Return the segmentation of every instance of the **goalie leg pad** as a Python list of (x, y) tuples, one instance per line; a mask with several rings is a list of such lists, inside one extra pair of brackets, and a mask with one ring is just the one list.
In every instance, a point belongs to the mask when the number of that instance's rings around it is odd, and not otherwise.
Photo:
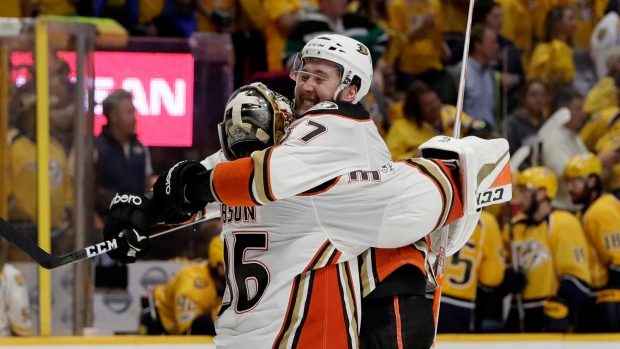
[(504, 139), (483, 140), (477, 137), (468, 137), (457, 139), (445, 136), (436, 136), (420, 146), (424, 158), (432, 158), (440, 160), (450, 166), (456, 165), (459, 173), (459, 181), (465, 216), (477, 213), (480, 208), (494, 204), (510, 201), (512, 197), (512, 181), (510, 169), (510, 159), (508, 142)]

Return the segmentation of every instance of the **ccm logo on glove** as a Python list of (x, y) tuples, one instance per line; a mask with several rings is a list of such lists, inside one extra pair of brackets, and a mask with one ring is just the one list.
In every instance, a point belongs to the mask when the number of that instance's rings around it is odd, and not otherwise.
[(128, 195), (126, 194), (120, 195), (117, 193), (113, 199), (111, 203), (110, 208), (114, 205), (120, 202), (121, 203), (132, 203), (133, 205), (138, 206), (142, 204), (142, 200), (140, 197), (133, 195)]

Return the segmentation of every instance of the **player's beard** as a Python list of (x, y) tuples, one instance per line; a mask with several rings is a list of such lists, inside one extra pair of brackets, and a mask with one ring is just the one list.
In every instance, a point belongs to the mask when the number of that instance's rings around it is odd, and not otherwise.
[(574, 204), (581, 205), (586, 205), (589, 203), (591, 195), (591, 190), (587, 187), (583, 189), (579, 195), (575, 195), (571, 194), (571, 199)]
[(524, 214), (526, 214), (527, 217), (532, 218), (537, 211), (540, 205), (539, 201), (536, 198), (536, 193), (534, 192), (529, 195), (531, 195), (530, 206), (523, 210)]
[(296, 114), (300, 115), (304, 113), (311, 108), (317, 104), (321, 102), (320, 97), (314, 93), (306, 93), (294, 99), (294, 106)]

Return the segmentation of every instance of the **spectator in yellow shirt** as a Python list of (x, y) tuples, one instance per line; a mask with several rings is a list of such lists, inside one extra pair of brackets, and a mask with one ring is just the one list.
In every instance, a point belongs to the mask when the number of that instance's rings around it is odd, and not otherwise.
[[(436, 135), (452, 136), (453, 128), (456, 112), (456, 107), (449, 105), (441, 105), (439, 98), (429, 85), (421, 81), (416, 81), (408, 88), (403, 105), (403, 118), (395, 120), (386, 137), (386, 143), (394, 160), (420, 156), (418, 149), (420, 145)], [(472, 121), (470, 117), (463, 113), (461, 118), (462, 122), (461, 133), (465, 132)]]
[[(500, 0), (502, 11), (506, 15), (503, 19), (501, 35), (513, 41), (517, 48), (528, 58), (533, 48), (533, 40), (535, 28), (533, 13), (536, 2), (532, 1), (512, 0)], [(524, 65), (528, 61), (524, 59), (523, 61)]]
[(31, 13), (31, 0), (5, 0), (0, 8), (0, 17), (11, 17), (16, 18), (25, 17), (29, 17)]
[(590, 40), (592, 32), (605, 13), (609, 0), (568, 0), (569, 3), (565, 3), (565, 5), (572, 5), (576, 13), (577, 21), (577, 26), (574, 38), (574, 47), (578, 49), (590, 49)]
[(575, 66), (573, 60), (572, 41), (577, 25), (577, 20), (573, 9), (565, 6), (556, 6), (551, 9), (547, 15), (545, 22), (543, 40), (535, 49), (527, 70), (527, 79), (539, 79), (543, 81), (551, 91), (558, 86), (572, 84), (575, 74)]
[(414, 81), (421, 80), (432, 86), (437, 93), (441, 93), (442, 83), (443, 60), (447, 59), (450, 55), (450, 51), (442, 36), (444, 28), (444, 18), (439, 0), (394, 0), (388, 6), (390, 26), (404, 35), (407, 40), (403, 46), (396, 64), (396, 68), (398, 75), (398, 90), (405, 90)]
[(221, 1), (209, 0), (198, 0), (196, 3), (196, 9), (197, 31), (202, 32), (228, 32), (232, 30), (232, 17), (235, 10), (235, 4), (233, 0), (225, 0)]
[(31, 0), (31, 4), (34, 5), (40, 15), (53, 15), (68, 16), (77, 14), (77, 6), (80, 1), (78, 0)]
[(318, 3), (310, 3), (306, 1), (296, 0), (264, 0), (263, 5), (268, 16), (264, 32), (266, 42), (267, 64), (269, 71), (279, 71), (285, 69), (282, 60), (288, 37), (293, 28), (299, 23), (306, 11), (310, 12), (315, 11), (318, 7)]

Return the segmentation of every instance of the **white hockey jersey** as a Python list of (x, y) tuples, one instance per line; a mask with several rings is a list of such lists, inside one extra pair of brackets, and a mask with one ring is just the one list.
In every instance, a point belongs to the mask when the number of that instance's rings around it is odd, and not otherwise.
[(419, 159), (406, 162), (391, 163), (375, 171), (355, 171), (339, 177), (321, 190), (277, 201), (264, 206), (234, 207), (222, 205), (222, 217), (228, 287), (223, 299), (224, 304), (216, 324), (217, 334), (215, 341), (219, 348), (247, 348), (249, 342), (255, 348), (358, 348), (357, 341), (361, 294), (357, 256), (370, 247), (399, 247), (413, 243), (445, 223), (451, 211), (444, 203), (453, 201), (453, 187), (449, 178), (442, 173), (444, 167), (430, 160)]
[(33, 326), (30, 314), (29, 297), (28, 289), (22, 276), (19, 270), (9, 264), (4, 264), (0, 277), (0, 337), (5, 337), (14, 335), (25, 336), (32, 335), (32, 328)]
[[(282, 145), (252, 154), (252, 158), (217, 165), (212, 176), (213, 186), (221, 204), (227, 278), (227, 289), (216, 325), (216, 345), (221, 348), (356, 348), (360, 311), (359, 271), (354, 258), (369, 247), (400, 247), (414, 242), (448, 221), (458, 218), (460, 209), (452, 210), (452, 206), (461, 207), (451, 177), (444, 165), (430, 160), (414, 160), (407, 162), (391, 163), (389, 153), (367, 113), (351, 113), (355, 105), (327, 102), (322, 105), (325, 109), (311, 111), (292, 126)], [(255, 206), (277, 200), (267, 205)]]

